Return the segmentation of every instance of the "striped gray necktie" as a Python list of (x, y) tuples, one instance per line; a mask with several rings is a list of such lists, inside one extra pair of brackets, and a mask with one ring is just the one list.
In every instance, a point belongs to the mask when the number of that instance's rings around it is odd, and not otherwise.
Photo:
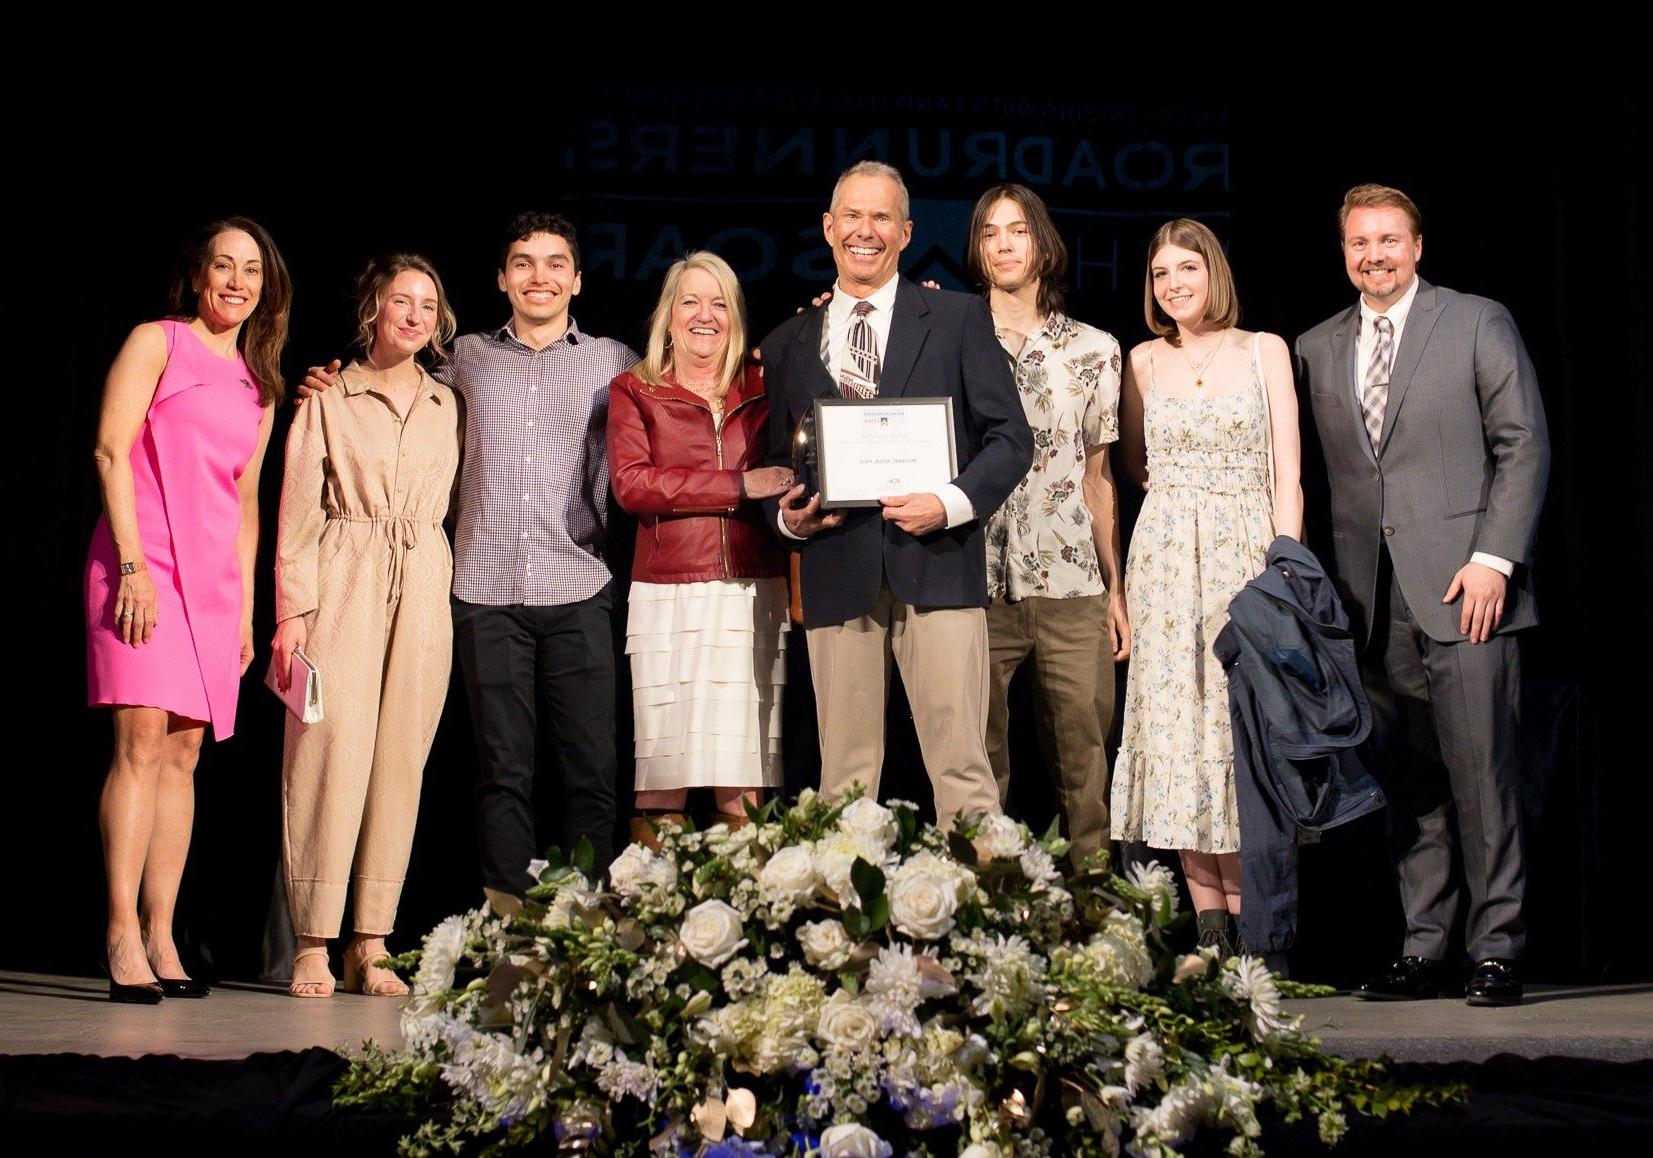
[(1375, 319), (1376, 339), (1362, 389), (1360, 402), (1363, 421), (1372, 446), (1376, 451), (1381, 439), (1395, 350), (1392, 322), (1386, 317), (1380, 316)]
[(876, 336), (867, 318), (875, 307), (868, 301), (856, 302), (849, 330), (846, 356), (840, 371), (839, 391), (846, 398), (870, 399), (876, 397), (881, 370)]

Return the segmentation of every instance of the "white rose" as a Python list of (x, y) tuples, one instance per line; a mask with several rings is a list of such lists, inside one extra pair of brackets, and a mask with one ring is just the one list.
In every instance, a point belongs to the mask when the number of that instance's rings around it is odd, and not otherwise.
[(841, 922), (835, 919), (829, 919), (817, 922), (807, 922), (798, 929), (797, 936), (803, 947), (806, 959), (810, 965), (823, 970), (836, 970), (847, 962), (854, 948), (854, 944)]
[(1010, 859), (1019, 857), (1026, 845), (1019, 823), (1002, 814), (994, 814), (983, 819), (974, 843), (977, 853), (985, 859)]
[(740, 913), (721, 899), (710, 899), (694, 907), (685, 914), (679, 930), (679, 939), (689, 955), (699, 962), (713, 968), (720, 967), (746, 945)]
[(994, 1143), (974, 1143), (960, 1153), (959, 1158), (1002, 1158), (1002, 1150)]
[(840, 989), (821, 1009), (817, 1026), (817, 1036), (828, 1045), (850, 1050), (865, 1048), (876, 1041), (878, 1034), (878, 1024), (875, 1016), (866, 1006)]
[(804, 903), (813, 893), (818, 880), (815, 868), (812, 846), (807, 843), (780, 848), (769, 860), (760, 872), (758, 880), (765, 894), (790, 901), (794, 904)]
[(838, 824), (841, 831), (866, 838), (881, 849), (887, 849), (894, 845), (898, 834), (898, 827), (893, 812), (864, 795), (847, 806), (840, 815)]
[(822, 1158), (891, 1158), (893, 1148), (875, 1133), (863, 1126), (851, 1124), (841, 1124), (829, 1128), (822, 1134), (819, 1153)]
[(655, 874), (653, 862), (661, 858), (642, 844), (635, 843), (628, 846), (609, 866), (609, 879), (616, 894), (629, 897), (638, 895), (646, 884), (650, 883)]
[(888, 891), (891, 921), (899, 931), (917, 940), (936, 940), (948, 933), (954, 927), (954, 915), (957, 905), (957, 887), (953, 880), (938, 873), (921, 868), (898, 870), (891, 880)]

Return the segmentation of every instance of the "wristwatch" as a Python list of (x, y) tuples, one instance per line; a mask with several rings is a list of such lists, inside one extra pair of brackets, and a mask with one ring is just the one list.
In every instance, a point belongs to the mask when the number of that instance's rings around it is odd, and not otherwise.
[(137, 572), (147, 570), (147, 563), (143, 560), (125, 562), (119, 563), (119, 573), (122, 577), (131, 575)]

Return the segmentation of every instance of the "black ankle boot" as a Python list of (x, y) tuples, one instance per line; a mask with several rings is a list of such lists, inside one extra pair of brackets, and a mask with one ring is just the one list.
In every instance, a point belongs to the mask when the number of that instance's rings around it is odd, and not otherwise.
[(1238, 929), (1233, 917), (1226, 909), (1201, 911), (1197, 913), (1198, 944), (1199, 948), (1216, 947), (1219, 952), (1219, 962), (1239, 953)]

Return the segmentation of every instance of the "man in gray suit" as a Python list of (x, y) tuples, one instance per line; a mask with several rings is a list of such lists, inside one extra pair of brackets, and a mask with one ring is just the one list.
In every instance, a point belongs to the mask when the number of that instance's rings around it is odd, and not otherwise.
[(1306, 384), (1329, 475), (1336, 575), (1363, 650), (1363, 672), (1376, 719), (1407, 927), (1403, 956), (1360, 988), (1363, 999), (1430, 998), (1454, 987), (1447, 949), (1462, 893), (1468, 891), (1466, 946), (1475, 965), (1465, 990), (1470, 1005), (1510, 1005), (1523, 998), (1517, 964), (1526, 941), (1521, 912), (1524, 878), (1517, 758), (1519, 655), (1515, 631), (1537, 623), (1529, 566), (1548, 471), (1548, 437), (1534, 369), (1508, 310), (1495, 302), (1430, 285), (1416, 275), (1423, 244), (1419, 209), (1401, 190), (1363, 184), (1348, 192), (1340, 213), (1343, 254), (1360, 301), (1299, 337), (1296, 348), (1299, 379)]

